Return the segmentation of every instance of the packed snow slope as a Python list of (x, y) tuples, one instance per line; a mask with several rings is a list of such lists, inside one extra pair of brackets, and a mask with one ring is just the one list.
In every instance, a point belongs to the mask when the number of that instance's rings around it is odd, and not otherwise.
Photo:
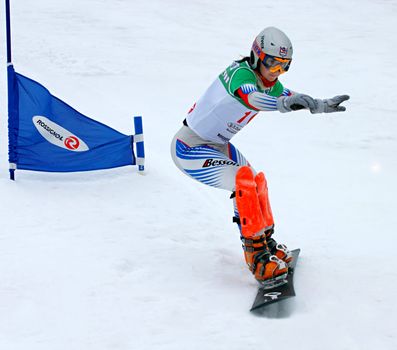
[[(143, 115), (147, 157), (147, 174), (139, 176), (135, 167), (85, 173), (55, 174), (18, 171), (16, 183), (8, 180), (5, 51), (5, 25), (1, 25), (1, 56), (4, 67), (1, 71), (0, 186), (2, 204), (0, 210), (0, 350), (102, 350), (263, 349), (388, 350), (397, 349), (396, 267), (397, 149), (396, 30), (397, 2), (382, 0), (252, 1), (230, 0), (164, 1), (90, 0), (12, 0), (13, 60), (17, 71), (36, 80), (79, 111), (127, 134), (133, 132), (132, 115)], [(258, 287), (245, 265), (236, 226), (231, 222), (232, 205), (227, 192), (204, 186), (184, 176), (173, 164), (169, 154), (169, 144), (191, 106), (213, 80), (232, 60), (248, 54), (253, 40), (259, 31), (269, 25), (280, 27), (291, 37), (295, 51), (291, 70), (280, 78), (286, 87), (323, 98), (346, 93), (351, 95), (347, 112), (330, 115), (312, 115), (305, 110), (288, 114), (262, 113), (232, 141), (257, 169), (266, 172), (276, 225), (276, 239), (302, 249), (295, 282), (297, 297), (260, 317), (249, 312)]]

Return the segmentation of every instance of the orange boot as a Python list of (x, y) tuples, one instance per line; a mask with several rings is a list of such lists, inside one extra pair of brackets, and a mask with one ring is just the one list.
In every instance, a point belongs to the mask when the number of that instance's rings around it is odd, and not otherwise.
[(265, 234), (266, 224), (261, 208), (257, 190), (257, 186), (252, 169), (247, 166), (241, 166), (236, 175), (236, 204), (240, 218), (240, 223), (243, 246), (245, 258), (250, 270), (258, 281), (262, 284), (270, 287), (279, 284), (284, 283), (287, 275), (288, 269), (286, 264), (275, 256), (271, 254), (267, 247)]
[(267, 243), (269, 251), (288, 264), (292, 261), (292, 254), (285, 244), (278, 243), (271, 237), (267, 237)]
[(263, 217), (266, 227), (265, 231), (267, 242), (268, 247), (270, 252), (274, 255), (288, 264), (292, 261), (292, 254), (284, 244), (279, 244), (271, 237), (274, 232), (274, 221), (269, 199), (268, 192), (267, 182), (264, 173), (260, 172), (255, 176), (255, 180), (257, 187), (258, 197)]
[(241, 238), (243, 245), (244, 254), (246, 262), (250, 270), (258, 281), (265, 287), (270, 288), (285, 283), (286, 281), (288, 271), (288, 267), (286, 263), (270, 253), (266, 244), (266, 239), (265, 235), (264, 235), (250, 239)]

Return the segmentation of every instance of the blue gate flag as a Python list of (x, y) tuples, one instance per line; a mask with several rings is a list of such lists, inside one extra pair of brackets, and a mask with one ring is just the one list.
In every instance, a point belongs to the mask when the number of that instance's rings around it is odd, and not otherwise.
[(68, 172), (93, 170), (118, 167), (126, 165), (136, 165), (136, 160), (133, 149), (134, 137), (125, 135), (101, 123), (83, 115), (64, 102), (54, 96), (41, 84), (14, 71), (13, 65), (8, 65), (9, 107), (9, 161), (12, 167), (19, 169), (54, 172)]

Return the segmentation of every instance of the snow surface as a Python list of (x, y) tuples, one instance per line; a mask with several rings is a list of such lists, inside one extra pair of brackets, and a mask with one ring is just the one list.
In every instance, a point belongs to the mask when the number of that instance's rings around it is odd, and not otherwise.
[[(205, 349), (374, 349), (391, 350), (397, 348), (396, 263), (397, 153), (396, 25), (397, 1), (377, 0), (258, 1), (224, 0), (159, 1), (96, 0), (12, 1), (13, 60), (17, 70), (45, 85), (50, 91), (85, 114), (128, 134), (132, 132), (132, 115), (143, 114), (147, 156), (147, 173), (140, 177), (134, 167), (87, 173), (54, 174), (17, 171), (17, 182), (8, 181), (5, 67), (1, 70), (0, 171), (1, 208), (0, 213), (0, 350)], [(329, 97), (346, 92), (351, 95), (346, 114), (312, 116), (304, 111), (286, 114), (264, 113), (232, 141), (258, 170), (264, 170), (268, 178), (278, 240), (302, 249), (295, 282), (297, 297), (259, 317), (249, 312), (258, 287), (244, 264), (237, 228), (231, 222), (232, 209), (228, 193), (199, 184), (180, 173), (169, 156), (169, 144), (191, 105), (231, 60), (247, 54), (255, 35), (268, 24), (282, 28), (292, 39), (295, 50), (291, 70), (281, 78), (286, 87), (318, 97)], [(1, 27), (2, 61), (5, 65), (5, 25)]]

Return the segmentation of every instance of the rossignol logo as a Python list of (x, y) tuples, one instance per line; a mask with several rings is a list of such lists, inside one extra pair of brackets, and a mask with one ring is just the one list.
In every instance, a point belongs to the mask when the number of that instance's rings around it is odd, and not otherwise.
[(49, 142), (59, 147), (72, 151), (77, 152), (81, 152), (89, 150), (89, 149), (85, 142), (64, 128), (43, 116), (34, 116), (32, 119), (33, 123), (40, 134)]
[(53, 129), (40, 119), (36, 121), (36, 124), (46, 131), (52, 136), (55, 138), (61, 140), (59, 141), (63, 141), (63, 136), (62, 136)]
[(204, 163), (202, 167), (203, 168), (205, 168), (213, 166), (230, 165), (237, 166), (237, 163), (233, 161), (229, 160), (221, 160), (207, 159)]
[(67, 148), (71, 150), (75, 150), (79, 148), (80, 143), (77, 137), (73, 136), (67, 137), (64, 143)]

